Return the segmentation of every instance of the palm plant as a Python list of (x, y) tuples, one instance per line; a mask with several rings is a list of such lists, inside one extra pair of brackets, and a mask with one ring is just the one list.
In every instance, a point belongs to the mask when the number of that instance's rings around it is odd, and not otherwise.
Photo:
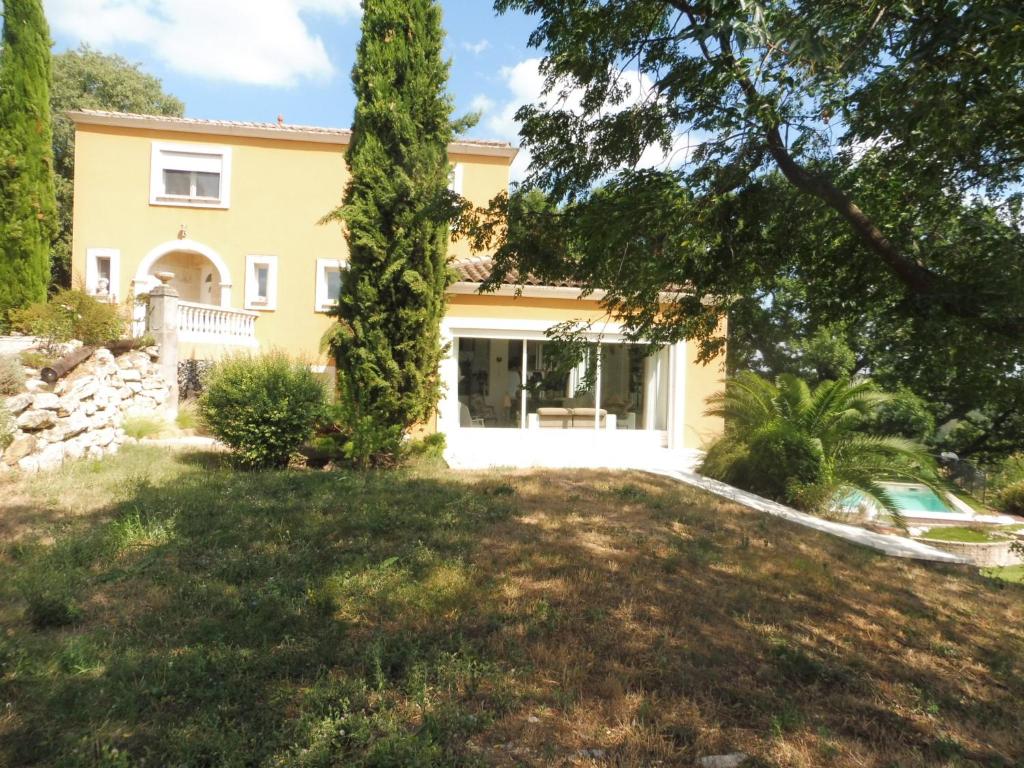
[(876, 410), (892, 398), (868, 381), (844, 379), (824, 382), (811, 389), (805, 381), (793, 375), (781, 375), (774, 383), (751, 372), (744, 372), (729, 380), (724, 390), (708, 399), (707, 415), (725, 418), (726, 433), (710, 447), (701, 469), (704, 474), (814, 512), (835, 511), (848, 496), (857, 492), (887, 511), (896, 523), (905, 528), (905, 522), (882, 482), (888, 481), (913, 481), (935, 486), (934, 464), (922, 444), (898, 436), (868, 434), (863, 427)]

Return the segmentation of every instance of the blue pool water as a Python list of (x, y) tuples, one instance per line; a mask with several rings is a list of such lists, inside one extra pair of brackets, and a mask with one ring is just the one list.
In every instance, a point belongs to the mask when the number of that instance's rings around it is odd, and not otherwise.
[[(903, 513), (919, 515), (930, 514), (947, 514), (953, 512), (936, 493), (926, 486), (914, 484), (888, 483), (883, 484), (898, 509)], [(863, 500), (863, 495), (859, 493), (854, 493), (845, 501), (844, 506), (855, 507)]]

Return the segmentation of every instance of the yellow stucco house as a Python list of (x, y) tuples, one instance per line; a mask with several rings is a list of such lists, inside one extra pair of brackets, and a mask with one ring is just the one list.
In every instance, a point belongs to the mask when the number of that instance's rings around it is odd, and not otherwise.
[[(343, 289), (348, 247), (338, 227), (318, 225), (319, 218), (338, 204), (347, 178), (345, 151), (352, 133), (344, 129), (81, 111), (70, 114), (76, 125), (73, 282), (93, 294), (124, 303), (156, 286), (158, 272), (169, 272), (179, 295), (180, 358), (212, 359), (233, 350), (283, 349), (328, 373), (330, 362), (319, 352), (320, 339), (332, 321), (326, 313)], [(466, 465), (503, 464), (616, 465), (614, 458), (695, 451), (721, 430), (721, 422), (702, 416), (705, 398), (721, 386), (722, 360), (700, 366), (686, 342), (660, 349), (625, 343), (619, 325), (608, 320), (594, 295), (583, 299), (574, 287), (527, 284), (518, 296), (514, 285), (481, 296), (477, 288), (490, 271), (487, 255), (471, 254), (465, 242), (452, 242), (451, 258), (460, 279), (452, 286), (442, 332), (452, 347), (440, 370), (446, 387), (435, 427), (447, 434), (450, 459)], [(508, 143), (460, 139), (449, 146), (453, 189), (480, 206), (508, 187), (510, 166), (517, 150)], [(546, 329), (565, 320), (599, 320), (601, 346), (578, 370), (557, 376), (545, 366)]]

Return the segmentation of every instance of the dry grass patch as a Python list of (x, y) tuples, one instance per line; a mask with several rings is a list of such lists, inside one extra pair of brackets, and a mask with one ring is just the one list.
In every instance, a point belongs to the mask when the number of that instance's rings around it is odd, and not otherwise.
[(901, 562), (733, 505), (663, 478), (633, 473), (571, 471), (455, 474), (429, 465), (389, 473), (237, 472), (217, 457), (137, 448), (112, 461), (69, 469), (48, 480), (5, 480), (0, 520), (13, 515), (17, 528), (0, 529), (0, 701), (0, 765), (435, 766), (690, 766), (698, 756), (743, 750), (760, 766), (1012, 766), (1024, 752), (1024, 587), (984, 579), (966, 569)]

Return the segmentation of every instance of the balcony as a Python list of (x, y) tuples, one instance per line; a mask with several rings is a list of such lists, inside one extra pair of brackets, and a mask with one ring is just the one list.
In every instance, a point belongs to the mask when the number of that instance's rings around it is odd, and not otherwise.
[(255, 333), (255, 323), (259, 316), (258, 312), (223, 307), (179, 300), (177, 317), (179, 337), (180, 341), (238, 347), (256, 348), (258, 344)]

